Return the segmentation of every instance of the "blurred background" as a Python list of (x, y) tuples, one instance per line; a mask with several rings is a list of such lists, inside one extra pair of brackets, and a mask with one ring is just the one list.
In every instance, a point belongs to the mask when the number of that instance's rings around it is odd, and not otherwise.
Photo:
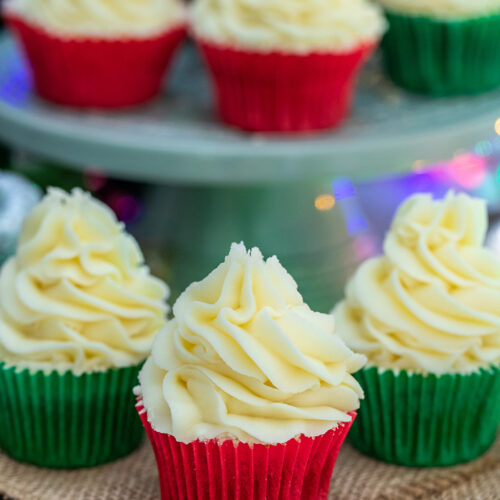
[(438, 100), (413, 96), (393, 87), (380, 73), (377, 58), (363, 71), (353, 115), (342, 131), (311, 137), (266, 137), (227, 130), (213, 120), (208, 84), (192, 46), (187, 45), (175, 65), (171, 92), (140, 111), (101, 113), (70, 111), (42, 102), (33, 95), (29, 74), (9, 35), (2, 33), (0, 41), (0, 211), (0, 253), (3, 260), (14, 250), (16, 233), (23, 215), (36, 201), (47, 186), (82, 187), (109, 205), (137, 238), (154, 273), (168, 282), (175, 298), (190, 282), (201, 278), (225, 257), (232, 241), (244, 241), (248, 247), (258, 245), (266, 256), (276, 254), (298, 283), (303, 296), (312, 308), (328, 312), (342, 295), (345, 281), (360, 261), (380, 251), (385, 231), (398, 204), (411, 193), (424, 191), (440, 196), (450, 189), (463, 190), (488, 200), (491, 222), (488, 244), (500, 252), (500, 137), (500, 120), (500, 96), (496, 92), (477, 97)]

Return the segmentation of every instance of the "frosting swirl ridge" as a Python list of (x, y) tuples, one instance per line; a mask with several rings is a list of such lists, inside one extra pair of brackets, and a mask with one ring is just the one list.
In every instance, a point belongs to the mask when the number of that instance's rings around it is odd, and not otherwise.
[(139, 37), (147, 37), (155, 35), (185, 21), (186, 15), (184, 6), (180, 0), (29, 0), (6, 0), (5, 7), (6, 11), (21, 16), (28, 21), (61, 35), (73, 36), (122, 37), (134, 36)]
[(378, 0), (383, 7), (397, 13), (421, 16), (428, 16), (448, 20), (458, 19), (470, 17), (478, 17), (493, 14), (500, 12), (500, 0), (421, 0)]
[(487, 227), (487, 214), (485, 201), (450, 192), (444, 200), (433, 200), (430, 195), (416, 195), (408, 199), (398, 210), (384, 242), (384, 256), (371, 259), (362, 264), (348, 284), (346, 290), (346, 298), (334, 311), (341, 334), (350, 347), (367, 355), (369, 363), (380, 367), (438, 374), (460, 372), (466, 373), (500, 362), (500, 261), (493, 252), (483, 246)]
[(313, 312), (305, 305), (294, 281), (274, 257), (265, 261), (257, 248), (249, 252), (241, 245), (233, 245), (227, 259), (202, 281), (189, 286), (174, 305), (174, 317), (156, 337), (152, 352), (139, 377), (144, 404), (153, 427), (159, 432), (171, 434), (178, 440), (184, 442), (226, 436), (244, 441), (272, 443), (284, 442), (300, 434), (318, 435), (350, 419), (348, 412), (358, 408), (362, 391), (351, 374), (364, 365), (365, 357), (352, 352), (335, 333), (332, 316)]
[(196, 0), (192, 8), (192, 16), (194, 30), (197, 35), (210, 41), (233, 46), (265, 51), (280, 50), (302, 53), (314, 51), (345, 51), (353, 49), (362, 44), (376, 42), (386, 29), (385, 19), (377, 6), (366, 0), (233, 0), (229, 2), (225, 0)]
[(143, 263), (143, 256), (135, 240), (123, 231), (123, 227), (109, 208), (76, 188), (70, 195), (53, 187), (48, 194), (24, 221), (16, 253), (4, 266), (0, 275), (0, 360), (21, 368), (64, 371), (70, 370), (76, 373), (88, 372), (137, 364), (148, 355), (155, 333), (164, 325), (167, 308), (165, 302), (169, 290), (163, 282), (151, 276)]

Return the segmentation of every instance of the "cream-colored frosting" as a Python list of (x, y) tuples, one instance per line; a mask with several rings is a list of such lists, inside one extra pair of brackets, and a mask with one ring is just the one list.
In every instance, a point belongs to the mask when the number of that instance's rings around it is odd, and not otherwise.
[(88, 372), (137, 364), (148, 356), (156, 332), (165, 324), (167, 289), (165, 284), (149, 274), (149, 269), (143, 265), (143, 257), (135, 239), (127, 234), (110, 209), (76, 188), (71, 195), (57, 189), (50, 189), (48, 194), (42, 201), (25, 219), (21, 232), (16, 255), (5, 264), (0, 275), (0, 360), (21, 368), (65, 371), (70, 370), (76, 373)]
[(381, 5), (388, 10), (407, 15), (420, 15), (443, 19), (458, 19), (488, 15), (500, 12), (500, 0), (378, 0)]
[(156, 431), (170, 434), (182, 442), (226, 437), (248, 442), (279, 443), (303, 434), (310, 436), (318, 435), (351, 418), (347, 413), (358, 408), (362, 391), (351, 374), (363, 366), (366, 358), (351, 351), (334, 331), (333, 316), (314, 312), (304, 303), (295, 283), (275, 256), (265, 261), (257, 248), (248, 253), (243, 244), (235, 244), (223, 263), (202, 281), (189, 286), (174, 305), (174, 317), (156, 337), (151, 356), (140, 373), (142, 396), (149, 420)]
[(192, 20), (193, 28), (197, 36), (212, 42), (261, 51), (280, 50), (291, 52), (305, 53), (313, 51), (347, 51), (366, 43), (377, 41), (385, 30), (386, 25), (383, 15), (378, 7), (367, 0), (195, 0), (192, 10)]
[(176, 25), (184, 22), (186, 17), (185, 9), (181, 0), (5, 0), (5, 11), (19, 15), (24, 19), (57, 34), (71, 36), (126, 37), (148, 37), (162, 32)]
[(339, 332), (350, 347), (367, 355), (369, 364), (385, 368), (437, 374), (460, 372), (466, 373), (500, 362), (500, 259), (483, 245), (487, 228), (487, 213), (484, 201), (450, 191), (444, 200), (433, 200), (430, 195), (416, 195), (410, 198), (399, 208), (384, 244), (384, 256), (371, 259), (362, 264), (347, 286), (346, 299), (334, 310)]

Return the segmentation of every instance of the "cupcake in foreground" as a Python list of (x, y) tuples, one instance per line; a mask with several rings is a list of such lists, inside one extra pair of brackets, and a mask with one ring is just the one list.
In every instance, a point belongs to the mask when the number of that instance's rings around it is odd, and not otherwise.
[(158, 465), (163, 499), (223, 497), (238, 499), (244, 490), (245, 497), (263, 499), (326, 499), (336, 457), (354, 418), (363, 392), (351, 374), (363, 366), (366, 358), (351, 351), (334, 331), (333, 317), (310, 310), (297, 290), (297, 285), (275, 257), (265, 261), (257, 248), (247, 252), (243, 244), (234, 244), (224, 262), (203, 280), (188, 287), (174, 305), (174, 316), (156, 337), (151, 354), (140, 374), (138, 409), (153, 446)]
[(220, 117), (229, 124), (250, 131), (298, 132), (329, 128), (338, 124), (349, 111), (358, 71), (374, 49), (385, 29), (385, 21), (379, 9), (367, 0), (195, 0), (191, 14), (193, 32), (200, 45), (213, 79)]
[(484, 201), (451, 192), (442, 200), (434, 200), (427, 194), (410, 197), (399, 209), (384, 243), (384, 256), (371, 259), (362, 264), (347, 286), (346, 299), (337, 306), (334, 313), (338, 329), (348, 346), (368, 356), (368, 365), (356, 376), (366, 393), (366, 399), (351, 433), (352, 442), (361, 451), (386, 461), (411, 466), (445, 466), (472, 460), (486, 451), (495, 440), (500, 419), (500, 259), (488, 249), (483, 247), (487, 226), (487, 213)]
[(31, 66), (35, 87), (40, 96), (55, 103), (78, 107), (112, 108), (136, 105), (155, 97), (160, 91), (163, 78), (177, 49), (185, 35), (186, 17), (181, 0), (63, 0), (5, 0), (3, 11), (10, 25), (17, 35)]
[(5, 264), (0, 275), (0, 439), (0, 448), (13, 458), (41, 466), (63, 468), (86, 467), (113, 460), (132, 451), (141, 441), (142, 429), (134, 408), (133, 390), (141, 364), (149, 353), (155, 335), (165, 324), (167, 288), (163, 282), (151, 276), (136, 241), (126, 234), (110, 209), (76, 189), (70, 194), (52, 188), (48, 194), (25, 220), (21, 232), (16, 255)]
[(412, 91), (440, 96), (477, 93), (494, 89), (500, 85), (500, 0), (377, 0), (385, 8), (389, 24), (389, 29), (383, 41), (385, 62), (388, 73), (395, 83)]

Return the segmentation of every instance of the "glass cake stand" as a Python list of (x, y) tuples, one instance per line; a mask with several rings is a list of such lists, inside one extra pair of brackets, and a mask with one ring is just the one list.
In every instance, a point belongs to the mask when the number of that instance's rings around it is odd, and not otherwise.
[(167, 248), (172, 274), (169, 279), (176, 295), (190, 282), (200, 278), (224, 257), (232, 241), (245, 241), (248, 246), (259, 245), (265, 254), (277, 254), (298, 282), (301, 290), (312, 307), (327, 312), (341, 295), (346, 277), (361, 259), (376, 251), (378, 244), (357, 207), (353, 182), (408, 171), (413, 167), (450, 158), (459, 148), (470, 149), (480, 140), (491, 136), (500, 113), (500, 90), (475, 97), (433, 99), (409, 94), (397, 89), (382, 76), (377, 57), (362, 72), (352, 115), (341, 129), (319, 134), (294, 136), (250, 135), (224, 126), (215, 120), (208, 79), (193, 45), (186, 44), (175, 65), (168, 91), (146, 107), (116, 112), (79, 111), (53, 106), (34, 96), (27, 68), (12, 39), (5, 34), (0, 40), (0, 139), (15, 148), (76, 170), (94, 166), (117, 178), (136, 180), (149, 183), (148, 206), (137, 232), (146, 247)]

